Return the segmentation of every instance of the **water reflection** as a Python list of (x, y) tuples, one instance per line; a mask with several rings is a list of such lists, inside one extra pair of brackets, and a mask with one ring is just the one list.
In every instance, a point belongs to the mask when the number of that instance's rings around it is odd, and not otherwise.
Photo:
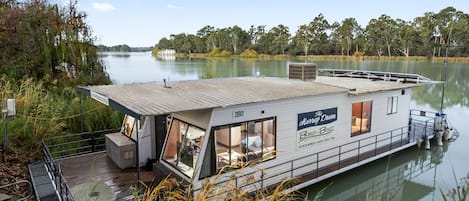
[(129, 58), (131, 57), (131, 53), (127, 52), (100, 52), (102, 53), (98, 53), (100, 57), (104, 58), (107, 57), (124, 58)]
[(340, 180), (333, 178), (323, 181), (304, 191), (308, 192), (311, 200), (318, 195), (315, 193), (325, 188), (324, 193), (319, 200), (328, 201), (342, 201), (346, 200), (353, 201), (371, 200), (390, 201), (420, 200), (428, 196), (435, 198), (436, 200), (440, 200), (439, 194), (434, 195), (435, 190), (438, 191), (435, 182), (432, 184), (419, 182), (417, 178), (424, 174), (434, 174), (434, 180), (438, 171), (438, 165), (442, 163), (443, 156), (448, 149), (448, 145), (446, 142), (444, 146), (434, 147), (431, 151), (421, 150), (417, 148), (413, 148), (401, 153), (399, 157), (392, 156), (381, 159), (373, 165), (365, 165), (340, 175)]

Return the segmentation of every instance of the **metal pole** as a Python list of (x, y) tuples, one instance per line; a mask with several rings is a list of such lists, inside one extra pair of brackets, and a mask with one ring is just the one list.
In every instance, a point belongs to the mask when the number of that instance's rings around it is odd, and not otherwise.
[(442, 95), (441, 99), (440, 112), (443, 113), (444, 105), (445, 88), (447, 79), (447, 71), (448, 57), (448, 53), (449, 45), (451, 34), (451, 27), (449, 31), (448, 37), (445, 48), (445, 52), (444, 69), (444, 82), (442, 88)]
[(3, 108), (2, 110), (4, 122), (4, 143), (3, 150), (4, 152), (8, 151), (8, 131), (7, 122), (8, 116), (7, 103), (7, 99), (5, 99), (4, 102)]
[(79, 103), (80, 101), (80, 130), (83, 134), (84, 131), (83, 118), (83, 113), (82, 100), (82, 96), (80, 93), (79, 97), (80, 95)]
[(139, 129), (140, 123), (138, 119), (136, 127), (136, 158), (137, 176), (137, 195), (141, 194), (140, 193), (140, 171), (139, 154)]
[(445, 89), (445, 87), (447, 79), (447, 71), (448, 55), (448, 47), (450, 46), (446, 45), (445, 55), (444, 66), (444, 82), (442, 86), (442, 94), (440, 108), (440, 112), (443, 113), (444, 105)]

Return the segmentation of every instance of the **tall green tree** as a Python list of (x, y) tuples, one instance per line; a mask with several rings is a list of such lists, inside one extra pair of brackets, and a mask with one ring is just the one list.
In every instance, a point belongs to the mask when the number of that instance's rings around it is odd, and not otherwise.
[(173, 46), (173, 42), (165, 37), (161, 38), (156, 46), (157, 48), (162, 49), (171, 49), (175, 48)]
[(243, 50), (248, 48), (250, 46), (251, 42), (251, 36), (245, 31), (238, 26), (235, 26), (230, 29), (230, 34), (229, 36), (231, 40), (232, 49), (231, 49), (234, 54), (239, 54), (241, 49)]
[(383, 14), (377, 19), (371, 19), (365, 30), (367, 37), (367, 41), (369, 49), (376, 52), (378, 56), (381, 56), (386, 49), (388, 56), (391, 56), (392, 52), (391, 51), (391, 47), (395, 41), (396, 37), (395, 33), (396, 29), (396, 22), (392, 18), (388, 16)]
[(312, 42), (312, 35), (310, 27), (307, 25), (301, 25), (297, 31), (293, 39), (295, 44), (298, 46), (300, 46), (305, 56), (309, 55), (308, 54), (308, 52)]
[(465, 13), (460, 12), (459, 11), (457, 16), (458, 20), (451, 26), (451, 34), (450, 38), (451, 42), (449, 47), (452, 51), (455, 57), (456, 56), (469, 56), (469, 36), (469, 23), (469, 15)]
[(310, 30), (311, 34), (311, 43), (312, 47), (311, 48), (315, 54), (328, 54), (329, 50), (328, 43), (329, 45), (329, 37), (327, 33), (328, 32), (330, 28), (330, 24), (329, 23), (325, 18), (323, 14), (320, 14), (314, 18), (309, 24), (308, 26)]
[(415, 28), (418, 34), (420, 43), (421, 43), (421, 47), (420, 48), (422, 53), (420, 54), (423, 54), (428, 57), (433, 57), (434, 53), (434, 44), (433, 39), (435, 39), (436, 25), (435, 18), (435, 14), (432, 12), (427, 12), (423, 15), (425, 16), (418, 17), (414, 19)]
[(211, 50), (210, 46), (213, 48), (214, 47), (209, 45), (207, 41), (209, 36), (214, 32), (215, 32), (215, 28), (212, 26), (208, 25), (204, 26), (204, 27), (197, 31), (196, 36), (200, 38), (202, 43), (203, 43), (201, 48), (204, 49), (204, 52), (207, 52)]
[[(348, 57), (351, 53), (352, 48), (353, 44), (360, 33), (361, 29), (357, 22), (355, 18), (347, 18), (342, 21), (342, 23), (337, 26), (337, 23), (334, 27), (334, 33), (337, 37), (337, 41), (340, 45), (341, 49), (341, 55), (344, 55), (344, 51)], [(358, 44), (357, 46), (357, 52), (358, 50)]]
[(262, 53), (271, 54), (285, 54), (289, 46), (289, 40), (291, 35), (289, 31), (289, 28), (281, 24), (270, 29), (269, 32), (259, 39), (259, 48)]
[(457, 19), (457, 10), (453, 7), (448, 7), (444, 9), (443, 9), (438, 13), (435, 16), (435, 31), (436, 39), (439, 41), (435, 44), (434, 51), (434, 56), (438, 56), (438, 57), (442, 55), (442, 49), (444, 49), (447, 43), (450, 36), (451, 28), (456, 21)]
[(410, 22), (405, 21), (397, 18), (396, 23), (397, 36), (396, 41), (397, 45), (395, 49), (399, 52), (406, 57), (409, 57), (411, 53), (411, 49), (415, 49), (414, 45), (417, 44), (418, 37), (418, 33), (417, 32), (413, 27), (414, 25)]
[(36, 0), (24, 2), (13, 1), (0, 1), (0, 73), (5, 74), (10, 78), (21, 79), (25, 77), (31, 77), (37, 79), (42, 79), (46, 77), (54, 79), (61, 77), (68, 77), (77, 83), (83, 84), (106, 83), (110, 82), (104, 72), (104, 67), (96, 52), (97, 48), (94, 46), (90, 28), (85, 21), (86, 14), (77, 11), (77, 1), (72, 1), (64, 7), (60, 7), (56, 4), (50, 4), (44, 0)]

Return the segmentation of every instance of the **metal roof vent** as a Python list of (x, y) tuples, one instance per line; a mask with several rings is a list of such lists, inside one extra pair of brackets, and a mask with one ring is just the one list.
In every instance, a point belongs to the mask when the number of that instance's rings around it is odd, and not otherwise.
[(314, 63), (291, 63), (293, 64), (289, 64), (289, 79), (297, 79), (305, 81), (311, 81), (316, 79), (317, 73), (317, 65)]

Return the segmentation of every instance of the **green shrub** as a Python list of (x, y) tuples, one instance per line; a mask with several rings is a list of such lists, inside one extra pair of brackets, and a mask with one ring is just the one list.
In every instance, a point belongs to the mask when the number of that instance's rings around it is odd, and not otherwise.
[(355, 51), (353, 54), (354, 57), (359, 57), (364, 56), (364, 52), (359, 51)]
[(157, 56), (159, 51), (161, 50), (157, 47), (155, 47), (152, 51), (152, 55), (155, 56)]
[(240, 54), (241, 57), (256, 58), (258, 57), (258, 53), (255, 50), (247, 49)]

